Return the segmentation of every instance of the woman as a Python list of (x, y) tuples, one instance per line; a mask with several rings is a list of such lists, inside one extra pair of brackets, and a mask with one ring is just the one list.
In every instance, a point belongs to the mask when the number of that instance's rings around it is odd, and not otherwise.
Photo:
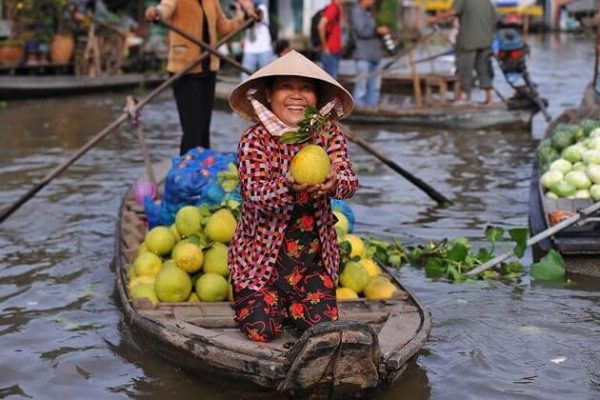
[[(217, 72), (219, 68), (219, 58), (212, 55), (205, 59), (188, 73), (174, 83), (173, 89), (183, 134), (180, 146), (180, 155), (197, 146), (210, 148), (210, 138), (209, 134)], [(244, 17), (243, 8), (246, 13), (258, 19), (253, 10), (252, 0), (240, 0), (236, 1), (237, 15), (235, 19), (226, 19), (218, 0), (162, 0), (159, 5), (147, 7), (145, 14), (148, 21), (156, 21), (161, 19), (170, 20), (173, 24), (194, 37), (201, 38), (203, 42), (214, 46), (217, 41), (217, 35), (225, 35), (235, 30), (243, 23)], [(184, 69), (187, 65), (200, 57), (201, 51), (198, 45), (171, 31), (169, 38), (169, 53), (167, 69), (170, 73), (174, 74)]]
[(345, 137), (333, 122), (327, 132), (316, 132), (311, 137), (311, 142), (323, 146), (331, 160), (331, 168), (325, 182), (319, 185), (301, 185), (295, 182), (289, 171), (290, 162), (303, 144), (283, 144), (279, 139), (283, 133), (296, 130), (308, 106), (320, 108), (322, 114), (343, 118), (353, 109), (352, 96), (332, 78), (315, 64), (293, 50), (255, 73), (233, 90), (229, 100), (231, 108), (242, 117), (256, 123), (243, 134), (238, 147), (238, 166), (243, 204), (239, 223), (229, 251), (229, 264), (232, 274), (237, 322), (244, 333), (251, 339), (257, 341), (270, 341), (282, 332), (282, 324), (288, 317), (296, 329), (302, 331), (320, 322), (336, 320), (338, 316), (335, 294), (335, 284), (338, 278), (339, 253), (334, 226), (336, 221), (330, 206), (330, 198), (350, 198), (358, 187), (358, 180), (353, 171), (347, 154)]

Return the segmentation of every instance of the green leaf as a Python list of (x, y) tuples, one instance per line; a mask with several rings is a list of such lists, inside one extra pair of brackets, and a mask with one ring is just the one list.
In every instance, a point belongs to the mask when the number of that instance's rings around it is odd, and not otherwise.
[(517, 244), (514, 249), (514, 253), (518, 258), (522, 258), (527, 247), (528, 229), (526, 228), (515, 228), (509, 230), (509, 234), (511, 239)]
[(499, 274), (496, 270), (490, 269), (483, 271), (479, 274), (485, 279), (498, 279), (499, 275)]
[(403, 262), (403, 258), (398, 254), (393, 254), (395, 255), (390, 255), (388, 258), (388, 263), (389, 265), (394, 267), (397, 268), (401, 267)]
[(340, 242), (338, 246), (339, 246), (340, 253), (343, 255), (349, 255), (351, 252), (351, 245), (349, 241), (344, 241)]
[(208, 243), (206, 239), (203, 235), (197, 234), (191, 234), (187, 239), (189, 242), (194, 244), (201, 248), (205, 248), (206, 247)]
[(437, 257), (428, 257), (425, 266), (426, 275), (434, 278), (439, 277), (443, 275), (446, 269), (446, 263), (441, 259)]
[(519, 261), (512, 261), (514, 262), (507, 263), (502, 265), (501, 270), (503, 275), (509, 275), (515, 273), (521, 272), (523, 267), (522, 263)]
[(452, 247), (448, 250), (447, 255), (448, 260), (459, 262), (464, 261), (468, 254), (468, 249), (463, 243), (457, 242), (452, 245)]
[(531, 269), (531, 276), (536, 280), (542, 281), (545, 280), (557, 280), (563, 278), (565, 274), (565, 263), (561, 255), (553, 249), (551, 249), (546, 256), (545, 256), (537, 263), (532, 264)]
[(451, 264), (448, 268), (447, 273), (449, 278), (454, 281), (460, 281), (463, 279), (463, 275), (453, 266)]
[(481, 262), (482, 264), (492, 259), (493, 257), (493, 255), (488, 249), (484, 248), (480, 248), (478, 254), (477, 253), (477, 257)]
[(492, 226), (487, 226), (485, 230), (485, 235), (488, 240), (493, 243), (494, 243), (501, 239), (504, 234), (504, 230), (502, 227)]
[(407, 255), (408, 259), (411, 265), (415, 266), (416, 267), (420, 267), (421, 259), (423, 255), (423, 250), (419, 247), (414, 247)]

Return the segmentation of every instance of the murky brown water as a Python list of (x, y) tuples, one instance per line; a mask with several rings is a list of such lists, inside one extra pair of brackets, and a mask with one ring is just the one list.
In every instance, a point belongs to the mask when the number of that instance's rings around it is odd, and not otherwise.
[[(140, 343), (124, 321), (115, 295), (114, 276), (111, 267), (116, 218), (121, 196), (132, 181), (143, 172), (142, 158), (131, 129), (115, 132), (53, 182), (0, 227), (0, 398), (197, 398), (220, 399), (256, 397), (224, 385), (194, 378), (158, 358)], [(573, 276), (568, 283), (557, 285), (532, 284), (527, 278), (517, 284), (479, 282), (460, 285), (430, 281), (420, 270), (404, 267), (400, 275), (433, 314), (433, 333), (419, 358), (396, 385), (376, 396), (381, 399), (595, 399), (600, 398), (600, 282)], [(533, 135), (509, 132), (400, 131), (392, 127), (360, 128), (373, 144), (456, 202), (451, 208), (440, 209), (423, 194), (379, 163), (373, 171), (361, 173), (362, 188), (353, 200), (360, 233), (398, 237), (407, 243), (460, 235), (480, 242), (485, 224), (500, 224), (506, 227), (523, 226), (527, 223), (527, 200), (532, 151), (545, 123), (537, 116)], [(54, 100), (11, 102), (0, 113), (0, 205), (10, 204), (53, 167), (63, 161), (122, 110), (123, 95), (104, 95)], [(578, 37), (534, 38), (530, 71), (551, 103), (550, 112), (556, 115), (561, 108), (577, 104), (592, 73), (593, 43)], [(175, 110), (169, 94), (142, 112), (152, 157), (157, 161), (175, 154), (179, 135)], [(245, 123), (220, 110), (214, 116), (215, 148), (232, 151)], [(352, 159), (361, 164), (373, 163), (371, 156), (351, 146)], [(507, 93), (498, 76), (498, 87)]]

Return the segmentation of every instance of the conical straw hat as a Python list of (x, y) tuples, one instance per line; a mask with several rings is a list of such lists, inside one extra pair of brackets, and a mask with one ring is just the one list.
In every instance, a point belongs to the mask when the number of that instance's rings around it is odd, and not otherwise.
[(266, 98), (266, 88), (269, 77), (282, 76), (291, 76), (311, 78), (318, 81), (317, 108), (320, 108), (336, 97), (341, 101), (343, 108), (343, 115), (339, 116), (339, 120), (348, 115), (354, 107), (354, 102), (349, 92), (344, 88), (332, 77), (317, 65), (301, 54), (293, 50), (257, 71), (234, 88), (229, 97), (229, 103), (234, 112), (246, 119), (255, 122), (259, 122), (254, 110), (246, 96), (248, 89), (256, 89), (257, 93), (253, 96), (264, 105), (268, 105)]

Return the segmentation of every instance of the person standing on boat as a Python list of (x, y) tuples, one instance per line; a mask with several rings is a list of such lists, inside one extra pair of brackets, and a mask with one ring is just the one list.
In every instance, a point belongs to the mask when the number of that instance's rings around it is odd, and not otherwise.
[(465, 99), (470, 100), (474, 70), (476, 73), (480, 88), (485, 91), (485, 104), (489, 105), (493, 104), (492, 89), (493, 70), (491, 63), (492, 52), (491, 47), (493, 41), (496, 23), (496, 15), (494, 6), (490, 0), (454, 0), (451, 10), (439, 14), (428, 19), (428, 24), (434, 24), (446, 19), (457, 17), (459, 21), (459, 30), (455, 45), (456, 57), (456, 68), (459, 81), (459, 89), (456, 100), (461, 101), (464, 93)]
[(325, 7), (318, 25), (318, 31), (321, 44), (321, 62), (325, 71), (334, 78), (337, 79), (342, 49), (342, 17), (343, 11), (342, 6), (343, 0), (331, 0), (331, 3)]
[[(263, 67), (272, 61), (275, 57), (272, 45), (272, 40), (269, 28), (270, 23), (268, 9), (262, 0), (255, 0), (254, 3), (258, 9), (262, 12), (263, 18), (261, 23), (256, 23), (249, 29), (246, 32), (242, 43), (243, 47), (243, 54), (242, 63), (245, 68), (253, 72)], [(242, 80), (247, 78), (248, 74), (242, 73)]]
[[(173, 84), (173, 90), (183, 134), (180, 146), (180, 155), (184, 154), (189, 150), (199, 146), (210, 149), (210, 124), (213, 107), (216, 78), (216, 72), (219, 68), (219, 57), (211, 55)], [(225, 35), (237, 29), (243, 22), (245, 13), (259, 19), (254, 12), (252, 0), (236, 0), (237, 14), (234, 19), (228, 19), (224, 14), (218, 0), (162, 0), (159, 5), (147, 7), (145, 14), (148, 21), (156, 21), (161, 19), (170, 20), (174, 25), (193, 36), (200, 38), (206, 43), (214, 46), (217, 41), (217, 35)], [(200, 47), (174, 32), (170, 32), (169, 39), (169, 52), (167, 70), (172, 74), (179, 72), (189, 64), (200, 57), (201, 53)]]
[(351, 34), (355, 42), (355, 48), (353, 54), (358, 79), (355, 83), (353, 94), (357, 106), (364, 107), (373, 107), (377, 106), (379, 102), (381, 82), (381, 75), (377, 73), (380, 67), (380, 62), (382, 58), (382, 53), (380, 36), (383, 36), (389, 33), (389, 28), (385, 26), (377, 26), (372, 12), (375, 4), (375, 0), (361, 0), (353, 7), (350, 20)]
[[(353, 98), (339, 83), (319, 67), (298, 52), (292, 50), (252, 75), (233, 90), (228, 101), (234, 112), (255, 124), (243, 134), (238, 145), (237, 162), (243, 204), (236, 232), (230, 244), (228, 263), (231, 272), (237, 322), (244, 333), (253, 341), (270, 341), (281, 333), (284, 320), (289, 319), (297, 330), (303, 331), (320, 322), (337, 320), (338, 316), (335, 288), (339, 273), (340, 258), (334, 225), (336, 221), (329, 202), (333, 198), (341, 199), (351, 197), (358, 187), (358, 180), (352, 169), (346, 146), (346, 139), (334, 121), (349, 114), (353, 107)], [(292, 144), (280, 139), (284, 133), (297, 131), (307, 107), (319, 108), (319, 112), (329, 121), (317, 131), (306, 132), (310, 143), (322, 146), (329, 156), (331, 167), (324, 183), (316, 185), (298, 184), (290, 174), (290, 164), (295, 154), (309, 142)]]

